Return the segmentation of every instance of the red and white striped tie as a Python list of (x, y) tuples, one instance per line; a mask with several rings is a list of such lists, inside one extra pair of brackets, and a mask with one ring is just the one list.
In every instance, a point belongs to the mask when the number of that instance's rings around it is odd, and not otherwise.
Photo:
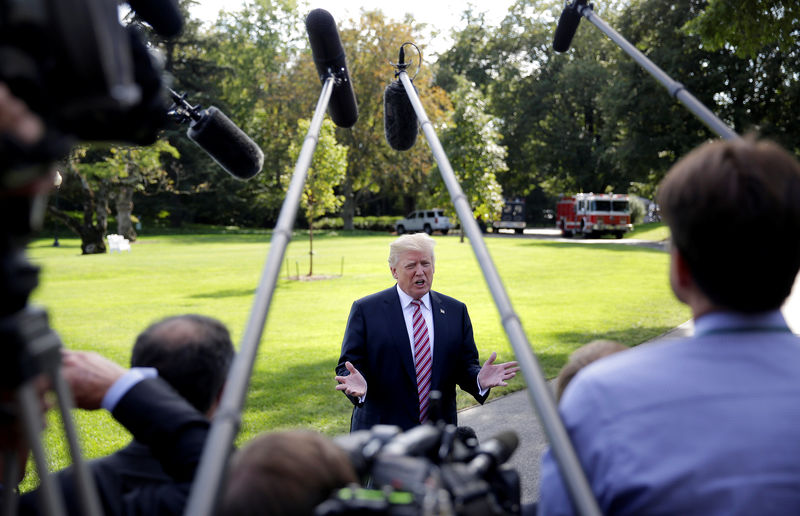
[(413, 323), (414, 347), (414, 357), (417, 380), (417, 384), (419, 400), (419, 419), (420, 423), (426, 422), (428, 417), (429, 399), (431, 379), (432, 354), (427, 326), (421, 311), (421, 304), (419, 300), (413, 300), (414, 311), (412, 319)]

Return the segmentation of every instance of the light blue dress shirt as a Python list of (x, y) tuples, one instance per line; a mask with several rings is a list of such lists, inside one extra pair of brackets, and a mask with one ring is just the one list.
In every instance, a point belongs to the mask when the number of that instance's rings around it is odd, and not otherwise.
[[(566, 389), (559, 409), (603, 514), (733, 515), (738, 514), (800, 514), (800, 339), (790, 331), (779, 311), (750, 316), (716, 312), (696, 319), (694, 338), (653, 342), (602, 359), (581, 370)], [(573, 509), (555, 461), (548, 450), (542, 460), (539, 514), (573, 514)]]

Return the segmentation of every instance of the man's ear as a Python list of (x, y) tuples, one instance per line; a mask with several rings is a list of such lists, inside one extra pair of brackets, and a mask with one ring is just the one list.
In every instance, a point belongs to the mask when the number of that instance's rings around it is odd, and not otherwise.
[(390, 270), (394, 279), (398, 279), (397, 272), (395, 267), (390, 267)]
[(684, 303), (689, 303), (690, 293), (694, 284), (692, 277), (685, 259), (679, 250), (674, 245), (670, 247), (670, 258), (669, 273), (670, 285), (674, 293), (678, 300)]
[(688, 305), (692, 311), (694, 318), (698, 317), (714, 309), (714, 305), (699, 287), (694, 278), (686, 260), (680, 251), (676, 247), (672, 246), (670, 250), (670, 282), (672, 289), (678, 300)]
[(225, 384), (223, 384), (216, 396), (214, 400), (209, 408), (206, 412), (206, 417), (210, 420), (212, 420), (220, 404), (223, 393), (225, 389)]
[(694, 280), (686, 260), (681, 252), (677, 248), (673, 246), (671, 250), (672, 267), (674, 267), (674, 271), (676, 278), (676, 280), (681, 287), (685, 288), (694, 285)]

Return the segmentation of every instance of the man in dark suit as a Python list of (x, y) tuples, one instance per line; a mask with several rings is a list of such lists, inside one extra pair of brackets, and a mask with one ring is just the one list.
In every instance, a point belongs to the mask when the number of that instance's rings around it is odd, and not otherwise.
[[(439, 415), (447, 423), (456, 424), (456, 384), (479, 402), (483, 404), (491, 387), (507, 385), (506, 381), (514, 377), (518, 369), (516, 362), (494, 364), (496, 352), (480, 367), (470, 319), (464, 304), (452, 298), (431, 290), (434, 271), (434, 240), (424, 233), (401, 236), (390, 245), (389, 264), (396, 286), (355, 301), (351, 309), (336, 371), (337, 389), (344, 392), (354, 405), (350, 431), (368, 429), (377, 424), (397, 425), (406, 430)], [(430, 394), (433, 390), (441, 393), (440, 414), (430, 414)]]
[[(227, 328), (217, 320), (202, 316), (190, 314), (167, 318), (152, 325), (138, 336), (132, 352), (131, 368), (154, 368), (162, 379), (210, 421), (217, 406), (228, 370), (234, 354), (234, 350)], [(180, 514), (183, 509), (185, 485), (178, 497), (174, 496), (178, 479), (192, 480), (192, 473), (179, 471), (186, 468), (181, 462), (174, 468), (164, 463), (162, 454), (154, 455), (151, 443), (142, 442), (134, 432), (134, 440), (126, 447), (111, 455), (89, 462), (105, 514), (136, 514), (136, 507), (160, 507), (159, 512)], [(81, 507), (74, 486), (74, 474), (70, 467), (57, 475), (69, 514), (81, 514)], [(35, 492), (22, 496), (21, 513), (28, 513), (37, 496)], [(150, 412), (159, 408), (156, 400), (142, 399), (140, 406), (141, 410)], [(129, 417), (134, 421), (147, 421), (153, 417), (139, 414)], [(173, 415), (165, 415), (166, 420), (174, 419)], [(113, 415), (118, 416), (116, 407)]]

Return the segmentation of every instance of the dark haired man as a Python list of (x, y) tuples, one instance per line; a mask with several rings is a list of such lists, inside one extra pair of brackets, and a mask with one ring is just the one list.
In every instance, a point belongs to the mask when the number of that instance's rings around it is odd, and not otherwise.
[[(604, 358), (579, 372), (561, 399), (560, 411), (603, 514), (800, 514), (800, 402), (800, 338), (792, 334), (779, 310), (789, 294), (800, 267), (800, 165), (794, 157), (773, 143), (741, 140), (705, 144), (676, 163), (659, 188), (658, 201), (671, 232), (670, 281), (677, 298), (691, 308), (696, 333), (691, 338), (647, 344)], [(543, 459), (540, 510), (545, 515), (574, 513), (554, 458), (549, 452)]]
[[(211, 419), (217, 406), (228, 370), (234, 355), (234, 350), (227, 328), (217, 320), (198, 315), (189, 314), (167, 318), (150, 326), (138, 336), (132, 352), (131, 365), (145, 376), (153, 376), (155, 372), (207, 419)], [(175, 480), (183, 475), (175, 471), (165, 471), (163, 462), (154, 456), (150, 446), (134, 439), (128, 446), (108, 456), (88, 462), (96, 482), (105, 514), (134, 514), (142, 507), (157, 508), (160, 513), (181, 514), (188, 486), (178, 489)], [(70, 467), (57, 475), (70, 514), (80, 514), (80, 505), (74, 485), (74, 476)], [(36, 492), (21, 497), (21, 513), (27, 514), (37, 502)], [(154, 402), (142, 402), (140, 410), (158, 409)]]

